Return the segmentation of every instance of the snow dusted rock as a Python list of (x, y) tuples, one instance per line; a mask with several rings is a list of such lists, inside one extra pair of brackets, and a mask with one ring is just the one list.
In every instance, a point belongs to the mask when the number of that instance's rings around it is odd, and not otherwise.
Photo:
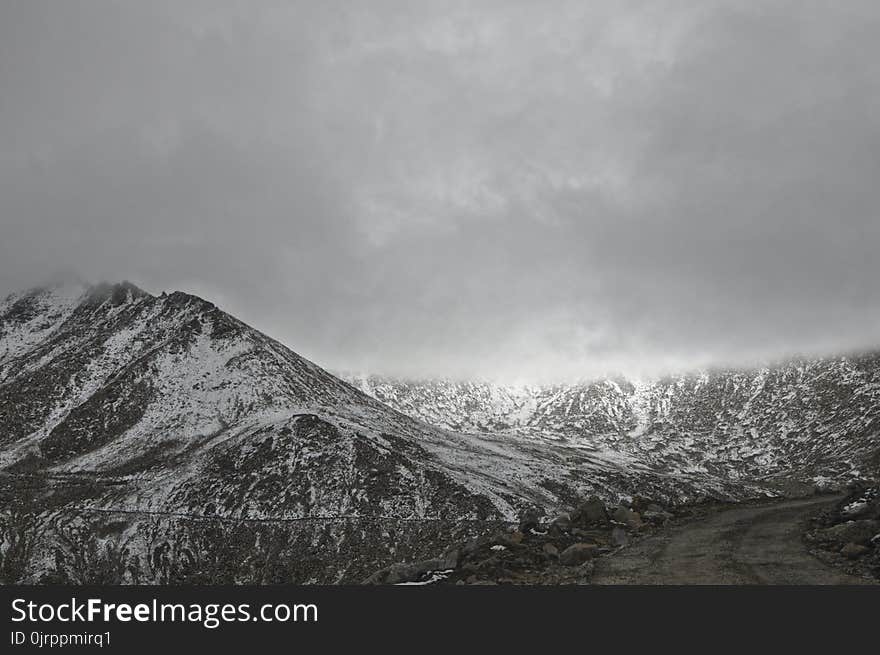
[(569, 513), (562, 513), (551, 521), (548, 527), (547, 534), (552, 537), (556, 537), (570, 533), (572, 526), (572, 522)]
[(540, 522), (540, 513), (534, 508), (527, 508), (521, 512), (519, 516), (519, 531), (523, 533), (527, 533), (537, 528)]
[(852, 500), (842, 507), (840, 513), (842, 518), (846, 520), (863, 519), (880, 519), (880, 493), (876, 487), (863, 490), (861, 494), (856, 498)]
[(445, 556), (411, 563), (398, 563), (377, 571), (364, 580), (364, 584), (394, 585), (418, 582), (428, 579), (431, 583), (436, 580), (429, 580), (432, 573), (451, 570), (457, 566), (459, 556), (457, 550)]

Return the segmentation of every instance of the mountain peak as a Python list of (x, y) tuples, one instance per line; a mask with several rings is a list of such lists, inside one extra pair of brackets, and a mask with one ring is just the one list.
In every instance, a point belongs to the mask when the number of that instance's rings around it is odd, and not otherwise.
[(88, 289), (88, 295), (91, 300), (101, 302), (109, 301), (115, 306), (128, 301), (138, 300), (144, 298), (153, 298), (153, 296), (127, 280), (120, 283), (101, 282), (95, 285), (91, 285)]

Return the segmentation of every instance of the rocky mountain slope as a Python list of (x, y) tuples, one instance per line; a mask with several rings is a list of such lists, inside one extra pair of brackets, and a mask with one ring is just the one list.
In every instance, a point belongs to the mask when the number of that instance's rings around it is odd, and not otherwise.
[(131, 508), (203, 512), (205, 503), (229, 516), (306, 516), (314, 514), (382, 513), (402, 517), (429, 515), (481, 516), (506, 510), (505, 501), (460, 487), (465, 474), (443, 464), (429, 449), (443, 446), (446, 435), (402, 415), (368, 397), (274, 341), (198, 298), (180, 293), (154, 297), (129, 284), (82, 289), (63, 287), (36, 290), (7, 299), (0, 309), (0, 465), (9, 473), (112, 476), (130, 482), (111, 501)]

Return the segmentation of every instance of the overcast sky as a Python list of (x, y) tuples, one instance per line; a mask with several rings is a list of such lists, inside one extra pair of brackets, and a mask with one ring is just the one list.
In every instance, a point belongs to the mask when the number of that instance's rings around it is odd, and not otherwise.
[(13, 0), (0, 3), (0, 294), (38, 283), (57, 270), (74, 270), (92, 281), (129, 279), (152, 292), (179, 289), (200, 294), (326, 367), (407, 375), (481, 376), (523, 380), (591, 376), (607, 371), (638, 373), (715, 363), (744, 363), (795, 352), (831, 352), (880, 345), (880, 6), (875, 0), (606, 1), (319, 2), (213, 1), (89, 2)]

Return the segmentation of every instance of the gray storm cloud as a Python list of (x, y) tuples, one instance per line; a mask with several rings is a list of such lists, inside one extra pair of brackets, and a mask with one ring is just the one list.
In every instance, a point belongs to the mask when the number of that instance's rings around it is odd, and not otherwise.
[(796, 353), (826, 353), (880, 346), (880, 45), (880, 7), (874, 1), (540, 2), (7, 2), (0, 11), (0, 294), (36, 284), (56, 270), (75, 270), (89, 279), (131, 279), (149, 290), (180, 289), (201, 294), (327, 367), (402, 374), (547, 379), (756, 361)]

